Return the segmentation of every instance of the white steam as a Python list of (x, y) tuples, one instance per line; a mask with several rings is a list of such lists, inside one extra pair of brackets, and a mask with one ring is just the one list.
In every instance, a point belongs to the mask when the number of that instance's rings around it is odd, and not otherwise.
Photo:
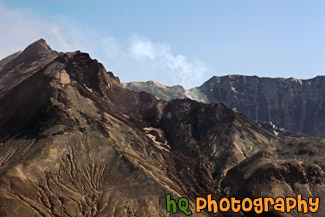
[(173, 85), (180, 84), (186, 88), (190, 88), (201, 84), (208, 69), (199, 60), (190, 60), (184, 55), (175, 53), (168, 43), (154, 42), (146, 38), (135, 35), (130, 36), (128, 41), (121, 41), (113, 37), (106, 32), (91, 29), (91, 27), (83, 28), (65, 17), (58, 17), (52, 22), (40, 19), (27, 11), (9, 9), (0, 4), (0, 12), (1, 16), (0, 23), (0, 28), (4, 34), (0, 34), (0, 59), (1, 59), (19, 50), (21, 50), (31, 43), (43, 37), (53, 49), (60, 51), (71, 51), (80, 50), (85, 52), (89, 52), (92, 57), (97, 59), (104, 64), (107, 69), (113, 71), (115, 75), (119, 76), (122, 82), (153, 80), (168, 85)]

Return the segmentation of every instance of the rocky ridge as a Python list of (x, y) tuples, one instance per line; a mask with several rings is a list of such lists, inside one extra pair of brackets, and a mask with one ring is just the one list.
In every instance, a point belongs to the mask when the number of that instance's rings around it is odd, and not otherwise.
[[(200, 86), (178, 93), (179, 98), (190, 98), (199, 102), (212, 103), (222, 103), (234, 109), (239, 113), (243, 114), (252, 120), (259, 122), (271, 122), (279, 128), (283, 128), (289, 131), (304, 135), (316, 137), (325, 137), (325, 76), (318, 76), (311, 79), (303, 80), (292, 78), (262, 78), (255, 76), (230, 75), (220, 77), (214, 76)], [(160, 88), (152, 86), (150, 89), (145, 88), (147, 83), (137, 83), (137, 88), (133, 88), (132, 82), (124, 86), (136, 91), (144, 90), (156, 94), (156, 90)], [(165, 91), (166, 96), (162, 95), (162, 99), (169, 100), (173, 94), (173, 90), (167, 87)]]

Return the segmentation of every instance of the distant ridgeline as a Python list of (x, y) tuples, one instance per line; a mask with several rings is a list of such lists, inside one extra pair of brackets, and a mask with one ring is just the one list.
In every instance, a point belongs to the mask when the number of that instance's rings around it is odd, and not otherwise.
[(168, 87), (153, 81), (145, 82), (139, 82), (123, 83), (124, 87), (137, 91), (146, 91), (152, 93), (161, 99), (170, 100), (177, 98), (190, 98), (197, 101), (207, 103), (222, 103), (232, 108), (236, 111), (258, 122), (271, 122), (279, 128), (283, 128), (286, 130), (285, 135), (294, 137), (306, 135), (316, 137), (325, 137), (325, 76), (318, 76), (314, 78), (306, 80), (302, 80), (293, 78), (262, 78), (255, 76), (233, 75), (220, 77), (214, 76), (200, 86), (192, 89), (186, 90), (180, 86)]

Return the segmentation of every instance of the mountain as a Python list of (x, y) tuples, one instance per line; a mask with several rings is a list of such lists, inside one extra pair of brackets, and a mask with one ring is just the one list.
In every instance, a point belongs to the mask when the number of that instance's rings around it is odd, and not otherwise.
[[(101, 63), (80, 51), (64, 53), (53, 51), (44, 40), (39, 40), (27, 47), (24, 51), (16, 53), (0, 62), (0, 216), (114, 216), (185, 216), (181, 213), (173, 214), (166, 211), (166, 194), (170, 193), (173, 198), (185, 197), (190, 199), (193, 216), (211, 216), (206, 210), (201, 213), (194, 212), (195, 197), (211, 194), (218, 198), (235, 196), (239, 198), (264, 195), (285, 197), (300, 193), (305, 197), (321, 197), (321, 204), (325, 202), (324, 148), (325, 140), (320, 138), (301, 138), (283, 139), (263, 129), (256, 123), (222, 104), (206, 104), (188, 99), (178, 99), (171, 101), (158, 100), (154, 95), (146, 92), (136, 92), (122, 87), (119, 80), (112, 72), (108, 72)], [(219, 213), (215, 216), (224, 217), (242, 217), (255, 216), (251, 213), (235, 212)], [(294, 212), (287, 215), (272, 211), (262, 216), (311, 216)], [(322, 217), (325, 209), (322, 205), (319, 211), (312, 216)]]
[[(259, 122), (271, 122), (278, 127), (300, 134), (316, 137), (325, 137), (325, 76), (318, 76), (311, 79), (303, 80), (292, 78), (262, 78), (255, 76), (229, 75), (221, 77), (214, 76), (199, 87), (193, 88), (177, 94), (181, 98), (190, 98), (201, 102), (210, 103), (222, 103), (234, 109), (238, 112), (245, 115), (252, 120)], [(137, 82), (136, 89), (132, 82), (123, 86), (136, 91), (147, 91), (155, 94), (161, 85), (151, 85), (150, 89), (146, 88), (146, 82), (141, 83)], [(168, 96), (160, 95), (162, 100), (170, 100), (174, 94), (172, 88), (168, 88), (164, 93)]]

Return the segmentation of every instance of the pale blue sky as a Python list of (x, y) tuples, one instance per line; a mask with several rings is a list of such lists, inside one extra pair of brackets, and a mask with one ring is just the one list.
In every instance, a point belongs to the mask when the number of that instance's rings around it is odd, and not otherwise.
[(14, 0), (6, 1), (0, 0), (1, 10), (4, 18), (0, 23), (0, 27), (5, 30), (0, 37), (0, 58), (13, 52), (18, 45), (22, 48), (39, 37), (44, 37), (54, 49), (67, 51), (71, 49), (89, 52), (93, 57), (104, 63), (107, 70), (112, 70), (122, 81), (147, 80), (154, 80), (168, 85), (181, 84), (187, 87), (199, 85), (213, 75), (240, 74), (273, 77), (285, 77), (308, 78), (325, 73), (325, 0), (200, 0), (192, 1), (178, 0), (124, 1), (96, 0), (88, 1), (66, 0), (50, 1), (38, 0), (20, 1)]

